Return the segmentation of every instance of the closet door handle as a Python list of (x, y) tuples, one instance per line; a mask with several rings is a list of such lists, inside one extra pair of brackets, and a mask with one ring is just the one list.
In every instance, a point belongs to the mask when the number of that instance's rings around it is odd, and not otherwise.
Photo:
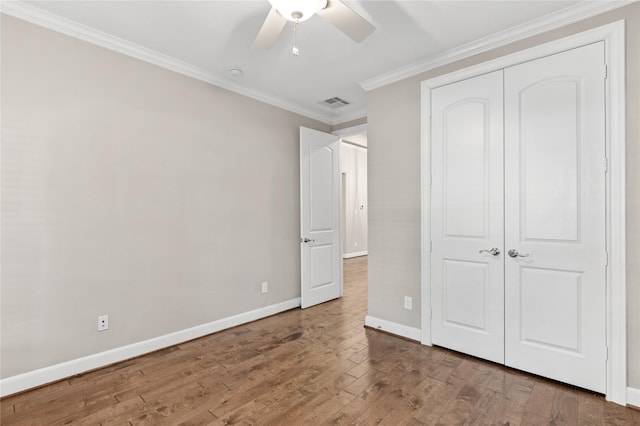
[(489, 250), (485, 249), (479, 251), (479, 253), (488, 253), (494, 256), (498, 256), (500, 253), (500, 252), (499, 248), (493, 248)]
[(508, 251), (508, 255), (513, 258), (522, 257), (528, 257), (529, 255), (529, 253), (524, 254), (520, 254), (517, 250), (513, 249), (511, 249)]

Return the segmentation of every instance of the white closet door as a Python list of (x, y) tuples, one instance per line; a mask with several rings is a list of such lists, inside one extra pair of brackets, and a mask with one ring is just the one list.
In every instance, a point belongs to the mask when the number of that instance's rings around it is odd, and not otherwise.
[[(431, 192), (432, 214), (432, 255), (431, 259), (432, 341), (436, 344), (497, 362), (504, 362), (503, 285), (503, 124), (502, 70), (438, 88), (432, 90), (432, 186)], [(491, 248), (501, 252), (494, 255), (488, 252)]]
[(605, 154), (604, 43), (598, 43), (505, 69), (505, 250), (517, 250), (522, 257), (505, 256), (505, 362), (509, 366), (600, 392), (605, 391)]

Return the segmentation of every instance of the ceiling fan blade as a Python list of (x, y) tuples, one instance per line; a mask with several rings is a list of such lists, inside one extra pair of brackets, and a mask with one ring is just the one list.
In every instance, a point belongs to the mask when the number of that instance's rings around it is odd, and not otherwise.
[(253, 47), (260, 49), (268, 49), (276, 42), (287, 21), (276, 9), (272, 7), (263, 24), (254, 42)]
[(317, 12), (317, 14), (328, 21), (337, 28), (356, 42), (361, 42), (376, 30), (374, 26), (346, 5), (341, 0), (329, 0), (326, 7)]

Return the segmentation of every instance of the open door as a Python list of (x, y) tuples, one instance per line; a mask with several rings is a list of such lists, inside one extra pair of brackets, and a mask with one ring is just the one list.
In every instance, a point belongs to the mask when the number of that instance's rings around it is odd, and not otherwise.
[(300, 132), (300, 178), (301, 208), (301, 305), (304, 309), (342, 296), (342, 278), (340, 236), (340, 191), (339, 138), (333, 135), (301, 127)]

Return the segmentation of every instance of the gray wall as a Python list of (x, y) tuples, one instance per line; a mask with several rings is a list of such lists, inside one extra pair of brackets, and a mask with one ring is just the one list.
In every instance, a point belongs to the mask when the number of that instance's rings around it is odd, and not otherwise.
[[(140, 61), (3, 15), (1, 23), (2, 190), (1, 353), (3, 378), (154, 337), (299, 297), (299, 125), (329, 132), (329, 126)], [(95, 330), (98, 314), (110, 315), (110, 330), (99, 333)], [(269, 294), (260, 294), (260, 282), (269, 280)]]
[[(640, 166), (640, 34), (640, 3), (635, 3), (618, 10), (432, 70), (385, 87), (371, 91), (368, 98), (369, 220), (369, 315), (413, 327), (420, 328), (420, 237), (421, 233), (420, 164), (420, 83), (425, 80), (572, 34), (622, 19), (627, 19), (627, 166), (628, 294), (628, 370), (629, 386), (640, 388)], [(413, 297), (414, 311), (403, 310), (403, 298), (406, 294)]]

